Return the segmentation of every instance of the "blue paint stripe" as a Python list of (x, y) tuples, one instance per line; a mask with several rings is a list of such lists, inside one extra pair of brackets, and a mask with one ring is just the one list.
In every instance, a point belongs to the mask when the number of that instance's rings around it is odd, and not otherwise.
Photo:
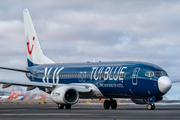
[(32, 62), (27, 58), (28, 67), (35, 66), (39, 65), (37, 64), (35, 64)]

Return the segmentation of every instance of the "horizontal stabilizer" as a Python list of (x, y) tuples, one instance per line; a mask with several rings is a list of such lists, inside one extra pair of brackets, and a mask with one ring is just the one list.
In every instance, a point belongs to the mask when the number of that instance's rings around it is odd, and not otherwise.
[(0, 67), (0, 69), (11, 70), (13, 71), (24, 72), (28, 73), (29, 71), (30, 70), (25, 70), (12, 68)]

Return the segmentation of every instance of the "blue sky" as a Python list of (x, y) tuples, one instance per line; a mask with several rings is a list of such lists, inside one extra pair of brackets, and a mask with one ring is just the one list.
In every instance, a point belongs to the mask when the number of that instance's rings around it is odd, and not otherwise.
[[(166, 70), (172, 80), (179, 79), (180, 63), (180, 1), (176, 0), (153, 0), (149, 1), (139, 0), (136, 1), (132, 0), (112, 0), (114, 1), (106, 0), (61, 0), (45, 0), (47, 1), (39, 0), (37, 3), (37, 0), (0, 0), (0, 66), (24, 69), (26, 68), (26, 47), (24, 34), (23, 17), (22, 13), (24, 8), (29, 9), (33, 22), (43, 50), (44, 54), (56, 62), (78, 62), (94, 61), (142, 61), (149, 62), (157, 65)], [(24, 74), (10, 71), (0, 70), (0, 76), (4, 79), (10, 79), (24, 81), (28, 81)], [(179, 83), (176, 83), (166, 96), (173, 99), (180, 97), (180, 92)]]

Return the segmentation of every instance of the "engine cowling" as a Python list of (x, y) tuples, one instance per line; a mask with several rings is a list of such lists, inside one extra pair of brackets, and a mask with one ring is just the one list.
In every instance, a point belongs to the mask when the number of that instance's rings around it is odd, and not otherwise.
[(147, 104), (149, 102), (145, 99), (132, 98), (132, 102), (136, 103), (137, 104)]
[(79, 98), (79, 94), (77, 90), (75, 88), (67, 86), (63, 86), (61, 87), (56, 88), (52, 91), (51, 96), (52, 97), (50, 97), (52, 101), (58, 104), (74, 104), (78, 102)]

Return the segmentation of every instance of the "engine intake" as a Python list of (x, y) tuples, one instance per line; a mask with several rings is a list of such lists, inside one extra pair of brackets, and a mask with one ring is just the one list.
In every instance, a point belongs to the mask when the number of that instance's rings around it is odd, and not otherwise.
[(61, 104), (74, 104), (78, 102), (79, 98), (79, 94), (75, 88), (67, 86), (61, 86), (63, 87), (59, 87), (53, 90), (51, 94), (51, 100), (56, 103)]

